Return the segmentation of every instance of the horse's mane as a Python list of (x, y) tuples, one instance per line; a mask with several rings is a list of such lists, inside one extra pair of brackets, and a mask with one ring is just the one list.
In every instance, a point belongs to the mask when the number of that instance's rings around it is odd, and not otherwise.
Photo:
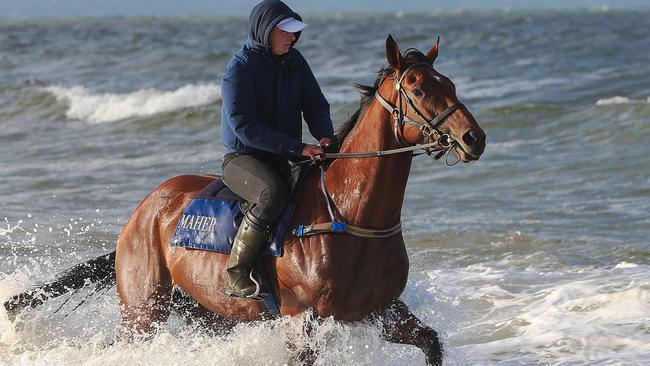
[[(359, 121), (363, 119), (364, 115), (374, 98), (375, 93), (378, 89), (382, 80), (390, 75), (394, 72), (393, 68), (389, 66), (385, 66), (376, 72), (376, 77), (373, 86), (369, 86), (357, 83), (353, 83), (353, 87), (358, 90), (361, 94), (360, 106), (348, 119), (339, 126), (335, 135), (337, 144), (340, 146)], [(429, 62), (424, 54), (415, 49), (409, 49), (405, 52), (404, 59), (408, 65), (417, 62)]]
[(352, 84), (354, 88), (361, 93), (360, 105), (356, 112), (351, 115), (347, 120), (340, 125), (335, 135), (337, 143), (340, 145), (356, 125), (357, 122), (363, 119), (364, 114), (374, 98), (374, 94), (378, 89), (382, 80), (393, 72), (392, 67), (382, 67), (376, 74), (376, 78), (373, 86), (369, 86), (356, 83)]

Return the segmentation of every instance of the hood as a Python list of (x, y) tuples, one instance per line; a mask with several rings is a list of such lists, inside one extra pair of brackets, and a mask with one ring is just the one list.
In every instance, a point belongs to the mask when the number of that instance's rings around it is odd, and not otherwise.
[[(266, 0), (259, 3), (253, 8), (249, 17), (249, 39), (252, 43), (253, 49), (259, 49), (270, 50), (270, 43), (269, 41), (271, 32), (278, 23), (287, 18), (292, 17), (302, 22), (302, 18), (281, 1), (277, 0)], [(294, 44), (298, 41), (301, 32), (297, 32)]]

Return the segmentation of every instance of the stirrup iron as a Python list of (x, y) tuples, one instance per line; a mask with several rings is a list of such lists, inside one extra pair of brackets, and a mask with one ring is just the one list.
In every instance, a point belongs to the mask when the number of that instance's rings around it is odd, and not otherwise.
[(258, 277), (253, 268), (252, 267), (249, 273), (249, 277), (256, 287), (256, 289), (254, 293), (250, 295), (242, 296), (235, 294), (233, 290), (228, 288), (224, 290), (224, 293), (230, 297), (237, 297), (245, 299), (249, 299), (259, 301), (263, 300), (270, 292), (262, 291), (261, 281)]
[(256, 300), (263, 300), (266, 295), (267, 297), (268, 293), (266, 292), (261, 292), (261, 280), (259, 280), (254, 272), (253, 268), (251, 268), (251, 270), (249, 274), (249, 277), (254, 284), (255, 284), (256, 288), (255, 292), (252, 294), (245, 297), (251, 299)]

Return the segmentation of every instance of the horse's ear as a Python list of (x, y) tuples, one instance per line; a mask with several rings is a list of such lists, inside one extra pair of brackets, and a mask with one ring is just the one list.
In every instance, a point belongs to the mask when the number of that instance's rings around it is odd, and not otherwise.
[(438, 37), (436, 42), (432, 48), (427, 52), (426, 57), (429, 61), (433, 64), (438, 55), (439, 45), (440, 37)]
[(397, 71), (399, 71), (402, 64), (402, 56), (399, 47), (390, 34), (386, 41), (386, 56), (389, 64)]

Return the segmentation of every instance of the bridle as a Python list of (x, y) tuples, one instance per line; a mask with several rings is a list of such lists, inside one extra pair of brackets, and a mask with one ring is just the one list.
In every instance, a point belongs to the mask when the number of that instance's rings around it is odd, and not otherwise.
[[(404, 130), (405, 122), (419, 129), (424, 137), (424, 146), (435, 142), (433, 150), (444, 151), (437, 156), (440, 157), (446, 151), (452, 148), (456, 143), (450, 135), (441, 133), (438, 128), (446, 119), (459, 109), (466, 107), (461, 103), (456, 103), (446, 108), (446, 109), (429, 120), (423, 114), (415, 105), (406, 92), (402, 84), (409, 72), (418, 67), (433, 67), (430, 63), (424, 62), (418, 62), (411, 65), (397, 79), (397, 74), (393, 72), (393, 78), (395, 81), (395, 88), (399, 91), (398, 102), (398, 106), (394, 106), (381, 95), (378, 87), (375, 93), (375, 97), (382, 106), (390, 112), (394, 119), (393, 128), (394, 135), (397, 141), (400, 146), (408, 146), (408, 144), (404, 139)], [(421, 121), (415, 121), (406, 115), (403, 100), (405, 100), (418, 116)], [(432, 148), (428, 147), (423, 149), (430, 157), (432, 153)], [(386, 77), (378, 84), (382, 85)]]
[[(450, 166), (457, 164), (460, 160), (451, 163), (447, 160), (451, 149), (457, 146), (457, 142), (448, 134), (439, 132), (438, 126), (459, 109), (466, 107), (461, 103), (456, 103), (428, 120), (415, 105), (403, 88), (402, 83), (409, 72), (418, 67), (428, 67), (433, 68), (432, 64), (425, 62), (416, 62), (408, 67), (398, 79), (395, 71), (392, 75), (395, 82), (395, 88), (399, 91), (398, 106), (394, 106), (382, 96), (379, 91), (381, 86), (389, 75), (384, 76), (378, 84), (379, 86), (375, 92), (375, 98), (383, 107), (389, 111), (394, 120), (393, 127), (394, 136), (401, 147), (395, 149), (353, 153), (325, 153), (325, 159), (379, 157), (388, 155), (421, 150), (435, 161), (447, 155), (446, 164)], [(425, 142), (421, 144), (410, 145), (403, 139), (405, 122), (419, 129), (424, 137)], [(418, 116), (421, 122), (416, 121), (407, 116), (405, 112), (403, 100), (405, 100)]]

